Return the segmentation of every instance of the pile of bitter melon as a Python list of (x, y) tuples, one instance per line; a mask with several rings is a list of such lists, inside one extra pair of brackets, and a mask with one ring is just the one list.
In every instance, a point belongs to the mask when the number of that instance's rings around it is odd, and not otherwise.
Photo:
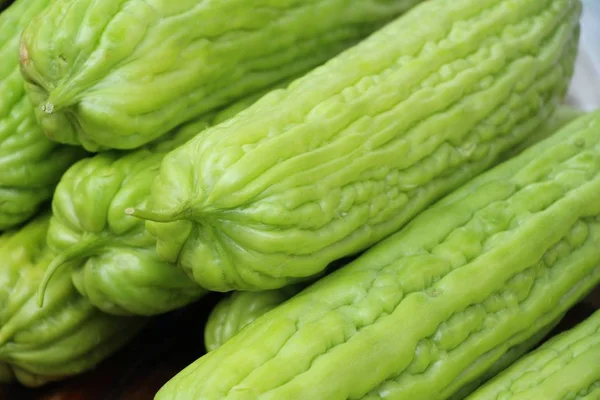
[(208, 353), (173, 378), (157, 394), (155, 399), (260, 400), (435, 399), (505, 400), (600, 399), (600, 311), (570, 331), (544, 341), (568, 310), (600, 284), (600, 111), (585, 113), (562, 106), (575, 67), (582, 6), (579, 0), (172, 0), (0, 0), (0, 91), (0, 379), (35, 386), (87, 371), (132, 339), (150, 318), (201, 300), (207, 292), (233, 292), (214, 308), (203, 333)]

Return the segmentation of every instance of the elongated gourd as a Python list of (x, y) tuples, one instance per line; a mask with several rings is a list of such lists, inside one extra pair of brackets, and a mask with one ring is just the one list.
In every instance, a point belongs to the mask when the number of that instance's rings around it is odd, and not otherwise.
[(110, 316), (99, 311), (88, 301), (77, 293), (72, 283), (68, 269), (59, 272), (47, 288), (45, 308), (38, 308), (35, 295), (39, 284), (53, 256), (46, 246), (46, 238), (50, 215), (44, 212), (19, 230), (6, 232), (0, 236), (0, 374), (5, 381), (15, 378), (26, 386), (37, 386), (83, 372), (92, 368), (127, 342), (142, 328), (147, 320), (143, 318), (130, 318)]
[(12, 228), (24, 222), (34, 215), (42, 203), (50, 199), (54, 188), (64, 171), (74, 162), (83, 155), (82, 149), (59, 145), (47, 139), (37, 122), (34, 109), (25, 93), (24, 82), (19, 69), (18, 42), (23, 28), (29, 21), (49, 4), (49, 0), (18, 0), (0, 14), (0, 231)]
[(204, 0), (163, 1), (159, 0), (56, 0), (46, 12), (31, 23), (24, 33), (21, 49), (23, 72), (29, 82), (28, 91), (48, 136), (59, 142), (82, 145), (89, 150), (104, 148), (132, 149), (160, 137), (179, 125), (277, 82), (315, 67), (367, 35), (422, 0)]
[(501, 154), (526, 139), (550, 115), (565, 92), (573, 67), (581, 5), (578, 0), (433, 0), (422, 3), (369, 38), (292, 83), (287, 89), (274, 91), (227, 122), (214, 126), (166, 156), (154, 185), (150, 205), (127, 211), (150, 221), (146, 227), (157, 237), (158, 256), (183, 267), (200, 285), (214, 291), (275, 289), (315, 275), (333, 260), (362, 251), (397, 230), (434, 201), (498, 161)]
[(466, 399), (468, 400), (561, 400), (565, 399), (594, 400), (600, 398), (600, 311), (598, 311), (576, 327), (553, 338), (506, 370)]
[(600, 111), (577, 119), (551, 137), (535, 145), (509, 161), (481, 175), (418, 215), (402, 230), (371, 248), (356, 260), (329, 275), (255, 321), (216, 350), (205, 355), (178, 374), (159, 391), (156, 400), (193, 399), (295, 399), (440, 400), (449, 398), (460, 388), (476, 380), (514, 346), (524, 342), (556, 320), (600, 282), (600, 134)]
[[(180, 269), (160, 259), (156, 253), (156, 239), (146, 231), (143, 221), (124, 214), (124, 210), (131, 202), (142, 203), (149, 197), (151, 185), (163, 158), (167, 152), (181, 145), (210, 125), (226, 120), (253, 103), (266, 93), (266, 89), (236, 102), (223, 109), (199, 118), (176, 129), (158, 143), (127, 153), (117, 151), (105, 152), (78, 162), (66, 172), (57, 187), (52, 202), (53, 213), (48, 234), (48, 246), (57, 254), (48, 268), (40, 288), (40, 303), (43, 304), (43, 296), (46, 286), (57, 269), (72, 264), (73, 280), (79, 292), (104, 312), (116, 315), (156, 315), (181, 307), (197, 300), (206, 292)], [(283, 81), (276, 86), (288, 85), (290, 81)]]
[(207, 321), (204, 333), (204, 342), (207, 351), (212, 351), (219, 347), (228, 340), (259, 317), (283, 303), (303, 289), (303, 285), (293, 285), (279, 289), (256, 292), (235, 292), (219, 302), (211, 312)]

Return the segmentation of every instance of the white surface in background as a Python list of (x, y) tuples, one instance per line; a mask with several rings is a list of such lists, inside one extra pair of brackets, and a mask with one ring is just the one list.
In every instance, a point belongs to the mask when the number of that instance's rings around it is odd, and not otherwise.
[(589, 111), (600, 108), (600, 0), (582, 0), (583, 6), (583, 12), (581, 22), (581, 33), (578, 58), (576, 63), (575, 72), (567, 98), (568, 103), (584, 110)]

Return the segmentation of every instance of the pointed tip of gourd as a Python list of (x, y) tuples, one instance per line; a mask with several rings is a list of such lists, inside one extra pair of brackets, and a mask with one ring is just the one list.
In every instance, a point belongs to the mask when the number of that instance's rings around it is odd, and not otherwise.
[(144, 220), (147, 220), (162, 223), (171, 222), (177, 219), (177, 215), (170, 213), (163, 213), (151, 210), (140, 208), (129, 207), (125, 209), (125, 214), (131, 216)]
[(68, 248), (54, 257), (48, 266), (45, 272), (37, 291), (37, 303), (40, 308), (44, 305), (45, 294), (47, 290), (50, 281), (57, 271), (68, 262), (77, 259), (84, 257), (89, 254), (96, 248), (103, 245), (102, 244), (106, 242), (95, 237), (90, 237)]

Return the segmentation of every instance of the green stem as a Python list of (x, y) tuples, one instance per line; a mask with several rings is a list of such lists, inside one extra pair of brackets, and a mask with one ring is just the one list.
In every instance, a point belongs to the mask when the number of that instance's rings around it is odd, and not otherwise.
[(37, 292), (37, 301), (39, 308), (43, 307), (45, 294), (50, 280), (59, 269), (68, 262), (71, 261), (82, 258), (98, 247), (103, 245), (105, 241), (95, 236), (82, 239), (82, 240), (63, 251), (56, 256), (49, 265), (43, 277)]
[(140, 208), (135, 208), (131, 207), (126, 209), (125, 210), (125, 214), (141, 219), (146, 220), (162, 223), (166, 223), (175, 221), (181, 218), (180, 217), (181, 213), (173, 213), (159, 212), (151, 210)]

